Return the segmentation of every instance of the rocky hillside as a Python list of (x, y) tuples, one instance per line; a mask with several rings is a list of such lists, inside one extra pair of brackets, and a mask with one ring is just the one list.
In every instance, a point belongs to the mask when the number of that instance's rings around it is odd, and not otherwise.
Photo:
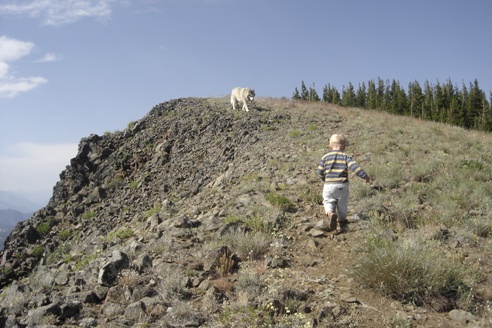
[[(467, 323), (474, 327), (486, 326), (488, 318), (484, 308), (490, 293), (480, 295), (481, 310), (473, 311), (449, 307), (438, 313), (431, 307), (394, 300), (359, 284), (349, 273), (355, 257), (364, 243), (364, 232), (369, 227), (368, 212), (377, 210), (352, 197), (350, 204), (350, 231), (336, 236), (327, 231), (319, 196), (322, 186), (315, 173), (320, 158), (325, 153), (329, 136), (336, 132), (346, 133), (355, 145), (350, 149), (362, 167), (371, 161), (370, 155), (359, 152), (356, 144), (360, 134), (358, 127), (372, 129), (375, 137), (385, 127), (382, 123), (367, 127), (364, 122), (373, 114), (384, 122), (384, 115), (320, 104), (315, 105), (276, 99), (259, 99), (252, 112), (232, 111), (227, 98), (211, 99), (188, 98), (173, 100), (157, 105), (141, 120), (130, 123), (125, 131), (90, 136), (81, 140), (78, 153), (62, 173), (48, 205), (34, 214), (32, 218), (18, 224), (6, 241), (1, 256), (0, 283), (0, 327), (262, 327), (268, 324), (278, 327), (374, 327), (381, 326), (460, 327)], [(369, 198), (382, 189), (375, 185), (358, 195)], [(355, 188), (363, 183), (353, 176), (352, 184)], [(486, 247), (482, 254), (485, 260), (491, 256)], [(410, 124), (423, 124), (409, 118)], [(486, 278), (482, 287), (490, 287)]]

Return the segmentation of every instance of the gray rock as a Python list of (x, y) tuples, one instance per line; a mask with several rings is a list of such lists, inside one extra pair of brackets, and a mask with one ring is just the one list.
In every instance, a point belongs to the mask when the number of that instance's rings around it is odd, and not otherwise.
[(451, 319), (456, 322), (465, 326), (469, 323), (474, 321), (478, 318), (471, 313), (463, 310), (456, 309), (452, 309), (448, 314)]
[(99, 271), (98, 282), (100, 285), (108, 287), (113, 285), (116, 281), (119, 272), (129, 267), (129, 259), (127, 255), (121, 251), (115, 250), (112, 254), (111, 258), (107, 261)]
[(61, 312), (60, 305), (56, 303), (53, 303), (48, 305), (36, 308), (29, 311), (27, 315), (27, 324), (32, 327), (33, 327), (37, 326), (41, 324), (43, 319), (48, 315), (52, 315), (56, 317), (60, 316)]
[(325, 219), (321, 219), (315, 224), (314, 228), (318, 230), (326, 231), (330, 231), (330, 223)]
[(144, 302), (138, 301), (131, 304), (127, 307), (126, 308), (124, 312), (124, 315), (126, 319), (136, 323), (139, 322), (145, 322), (147, 317), (146, 312), (146, 307)]

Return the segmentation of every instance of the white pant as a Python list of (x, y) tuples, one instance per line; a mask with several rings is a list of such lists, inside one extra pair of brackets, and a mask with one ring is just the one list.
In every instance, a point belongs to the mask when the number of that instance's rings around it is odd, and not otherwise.
[(346, 220), (348, 208), (349, 192), (349, 183), (343, 183), (337, 184), (329, 183), (325, 183), (323, 189), (323, 194), (322, 192), (323, 200), (323, 204), (325, 211), (325, 213), (338, 211), (338, 221)]

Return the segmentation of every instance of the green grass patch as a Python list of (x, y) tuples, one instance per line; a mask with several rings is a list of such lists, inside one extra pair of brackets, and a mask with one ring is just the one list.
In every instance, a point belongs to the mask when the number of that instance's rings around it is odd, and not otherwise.
[(96, 215), (97, 214), (93, 211), (91, 211), (83, 213), (81, 217), (83, 218), (81, 219), (91, 219), (95, 217)]
[(289, 212), (289, 211), (294, 209), (295, 207), (292, 201), (291, 201), (285, 196), (277, 193), (271, 192), (265, 195), (266, 200), (271, 204), (275, 206), (281, 210), (283, 212)]
[(41, 222), (37, 225), (36, 230), (41, 236), (44, 236), (48, 234), (51, 230), (51, 226), (49, 223), (45, 222)]
[(33, 256), (38, 257), (39, 257), (43, 254), (44, 250), (43, 246), (39, 245), (34, 245), (32, 251)]
[(155, 207), (154, 207), (146, 212), (146, 216), (147, 218), (150, 217), (156, 213), (160, 212), (161, 211), (161, 207), (157, 206)]
[(120, 229), (115, 231), (111, 231), (108, 235), (106, 240), (111, 241), (117, 238), (124, 240), (129, 238), (133, 236), (134, 235), (134, 231), (130, 228), (122, 228)]
[(302, 134), (303, 133), (299, 130), (295, 130), (290, 132), (289, 131), (289, 136), (292, 138), (297, 138), (301, 136)]
[(91, 255), (90, 255), (83, 258), (74, 265), (73, 270), (76, 271), (77, 271), (84, 267), (94, 260), (98, 258), (99, 257), (95, 254)]

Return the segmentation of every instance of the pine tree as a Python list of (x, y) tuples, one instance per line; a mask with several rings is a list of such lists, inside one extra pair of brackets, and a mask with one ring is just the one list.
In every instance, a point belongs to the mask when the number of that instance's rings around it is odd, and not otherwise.
[(455, 121), (456, 119), (456, 114), (458, 102), (455, 98), (455, 89), (450, 79), (449, 78), (444, 86), (443, 84), (444, 104), (445, 114), (445, 118), (444, 122), (448, 124), (456, 125)]
[(371, 81), (368, 81), (368, 87), (366, 103), (366, 107), (370, 109), (376, 109), (377, 107), (377, 93), (375, 83), (373, 80), (369, 80)]
[(437, 81), (437, 83), (435, 87), (434, 88), (434, 100), (435, 104), (434, 108), (435, 112), (435, 120), (440, 122), (442, 123), (446, 123), (447, 112), (448, 104), (445, 93), (444, 89), (441, 85), (439, 81)]
[(334, 102), (333, 101), (333, 96), (330, 84), (326, 85), (325, 85), (323, 89), (323, 101), (330, 103)]
[(392, 85), (390, 85), (389, 80), (386, 80), (385, 85), (385, 90), (383, 98), (383, 110), (388, 112), (391, 111), (392, 107), (393, 96), (392, 89)]
[(416, 81), (414, 82), (409, 84), (408, 91), (409, 95), (408, 97), (409, 99), (410, 115), (414, 117), (418, 117), (422, 113), (423, 103), (423, 97), (422, 90), (418, 82)]
[(468, 112), (467, 108), (467, 104), (469, 96), (469, 93), (467, 88), (464, 82), (462, 82), (462, 90), (460, 94), (462, 107), (461, 108), (462, 124), (461, 126), (466, 128), (470, 128), (471, 124), (469, 120)]
[(356, 97), (353, 85), (349, 81), (349, 85), (348, 87), (343, 89), (342, 94), (342, 105), (346, 107), (354, 107), (356, 104)]
[(301, 88), (301, 99), (304, 100), (308, 100), (309, 98), (309, 94), (308, 90), (305, 85), (304, 81), (302, 81)]
[(334, 86), (332, 89), (332, 103), (336, 105), (341, 105), (342, 101), (341, 100), (340, 94), (336, 88)]
[(483, 107), (484, 103), (483, 102), (484, 94), (480, 89), (478, 85), (478, 81), (476, 79), (472, 85), (470, 82), (470, 90), (469, 95), (466, 102), (466, 111), (467, 121), (469, 125), (467, 128), (479, 129), (480, 125), (480, 116), (483, 111)]
[(407, 107), (408, 109), (407, 101), (407, 97), (405, 92), (401, 87), (398, 81), (394, 80), (392, 81), (391, 92), (392, 96), (391, 103), (391, 111), (396, 114), (403, 115), (407, 114)]
[(320, 101), (320, 99), (317, 93), (315, 88), (315, 84), (313, 82), (313, 84), (309, 89), (309, 93), (308, 100), (311, 101)]
[(359, 86), (356, 96), (356, 106), (360, 108), (367, 108), (366, 106), (367, 96), (365, 83), (363, 81), (362, 86), (360, 83)]
[(301, 98), (298, 90), (297, 87), (296, 87), (294, 91), (292, 96), (292, 100), (300, 100)]
[(489, 91), (489, 101), (487, 104), (487, 112), (486, 116), (485, 127), (484, 131), (491, 132), (492, 132), (492, 92)]
[(385, 86), (384, 81), (380, 78), (378, 77), (377, 96), (377, 109), (381, 110), (385, 110), (384, 102), (385, 92)]
[(432, 115), (432, 111), (434, 103), (433, 96), (433, 90), (429, 82), (428, 83), (427, 79), (424, 88), (424, 94), (421, 118), (425, 120), (431, 120), (433, 119)]

